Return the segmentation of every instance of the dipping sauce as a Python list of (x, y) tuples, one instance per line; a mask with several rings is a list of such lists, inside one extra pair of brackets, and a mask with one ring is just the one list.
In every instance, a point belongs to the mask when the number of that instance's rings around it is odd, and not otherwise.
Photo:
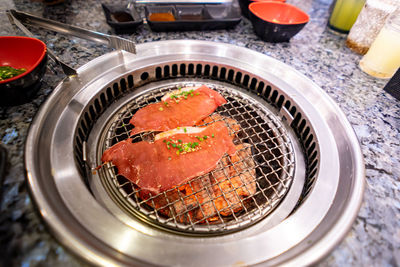
[(117, 22), (125, 22), (134, 21), (133, 17), (128, 13), (126, 12), (115, 12), (111, 14), (112, 19), (116, 21)]
[(9, 66), (0, 66), (0, 81), (1, 81), (14, 77), (23, 73), (27, 70), (24, 68), (17, 69)]
[(175, 18), (173, 14), (168, 12), (164, 12), (162, 13), (151, 13), (149, 16), (149, 20), (152, 21), (175, 21)]

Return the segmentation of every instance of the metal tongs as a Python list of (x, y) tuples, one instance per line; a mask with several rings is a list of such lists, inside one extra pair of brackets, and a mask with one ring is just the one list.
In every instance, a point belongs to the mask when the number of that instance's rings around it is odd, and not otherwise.
[[(7, 11), (7, 14), (11, 22), (23, 31), (27, 36), (33, 37), (33, 35), (23, 24), (42, 27), (42, 28), (69, 35), (106, 45), (112, 48), (124, 50), (132, 53), (136, 53), (136, 48), (135, 43), (127, 39), (116, 36), (101, 33), (66, 24), (59, 22), (39, 17), (23, 12), (17, 11), (12, 9)], [(55, 62), (61, 66), (66, 75), (71, 75), (76, 74), (76, 70), (75, 70), (66, 64), (62, 62), (48, 49), (49, 55)]]
[[(56, 56), (52, 50), (47, 47), (46, 46), (47, 53), (50, 59), (56, 64), (60, 66), (65, 74), (69, 76), (73, 75), (77, 75), (77, 71), (73, 68), (71, 67), (67, 64), (63, 62)], [(34, 37), (34, 35), (17, 19), (12, 15), (11, 10), (7, 10), (6, 13), (8, 17), (11, 24), (14, 25), (20, 29), (26, 36), (35, 38)]]

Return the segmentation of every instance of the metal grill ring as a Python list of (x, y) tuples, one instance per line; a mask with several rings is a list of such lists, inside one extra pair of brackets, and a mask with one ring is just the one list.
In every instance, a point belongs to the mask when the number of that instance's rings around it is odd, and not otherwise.
[[(227, 99), (228, 103), (218, 108), (206, 124), (221, 120), (225, 122), (234, 137), (234, 143), (238, 146), (237, 159), (233, 160), (226, 155), (216, 169), (209, 173), (157, 195), (146, 195), (136, 186), (124, 177), (117, 174), (116, 168), (110, 163), (105, 165), (99, 172), (102, 181), (107, 188), (114, 187), (118, 201), (125, 203), (124, 210), (131, 214), (156, 225), (181, 232), (200, 234), (226, 233), (239, 230), (258, 221), (268, 215), (280, 202), (286, 194), (292, 183), (295, 163), (292, 145), (285, 128), (277, 117), (257, 101), (240, 92), (224, 86), (207, 84), (211, 88), (218, 91)], [(98, 150), (103, 152), (114, 144), (127, 138), (133, 126), (129, 124), (129, 120), (137, 110), (151, 103), (158, 102), (163, 95), (182, 86), (197, 86), (201, 84), (180, 84), (165, 86), (138, 96), (116, 113), (110, 120), (109, 127), (105, 129), (105, 137)], [(153, 133), (144, 133), (134, 137), (133, 142), (149, 140), (153, 137)], [(232, 171), (234, 175), (230, 175), (228, 170)]]

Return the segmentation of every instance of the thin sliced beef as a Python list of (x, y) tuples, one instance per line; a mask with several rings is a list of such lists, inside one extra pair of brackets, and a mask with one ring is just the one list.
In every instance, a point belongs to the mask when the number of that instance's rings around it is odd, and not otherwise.
[(195, 90), (187, 91), (184, 90), (172, 95), (160, 102), (150, 104), (139, 110), (134, 114), (130, 121), (130, 123), (136, 127), (131, 132), (132, 135), (147, 131), (165, 131), (179, 127), (188, 126), (193, 126), (197, 123), (211, 114), (222, 104), (226, 103), (226, 100), (217, 92), (204, 85)]
[[(197, 133), (176, 133), (157, 140), (152, 143), (145, 141), (134, 143), (129, 139), (120, 142), (105, 151), (102, 157), (102, 162), (112, 162), (117, 168), (119, 173), (134, 183), (141, 189), (156, 194), (163, 192), (190, 180), (195, 177), (200, 176), (213, 170), (226, 152), (231, 155), (235, 153), (236, 149), (226, 127), (223, 122), (217, 122), (204, 127), (200, 133), (196, 127)], [(184, 128), (183, 131), (189, 131)]]

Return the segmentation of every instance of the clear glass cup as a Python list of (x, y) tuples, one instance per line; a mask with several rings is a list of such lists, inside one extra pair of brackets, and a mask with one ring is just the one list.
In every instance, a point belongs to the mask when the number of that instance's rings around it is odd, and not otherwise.
[(353, 51), (362, 55), (366, 54), (373, 41), (374, 41), (380, 31), (383, 27), (387, 18), (394, 12), (395, 12), (397, 7), (400, 7), (400, 1), (396, 0), (367, 0), (366, 3), (358, 16), (356, 21), (350, 30), (349, 34), (346, 41), (346, 45)]
[(379, 78), (391, 78), (400, 66), (400, 10), (398, 10), (389, 16), (384, 26), (379, 33), (366, 54), (360, 61), (359, 65), (362, 70), (372, 76)]

